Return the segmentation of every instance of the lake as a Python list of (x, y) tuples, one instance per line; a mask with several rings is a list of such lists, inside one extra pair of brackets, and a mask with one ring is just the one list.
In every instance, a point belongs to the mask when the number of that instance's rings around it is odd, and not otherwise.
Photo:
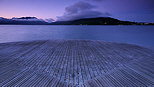
[(91, 40), (99, 40), (112, 42), (116, 42), (125, 43), (134, 44), (147, 47), (150, 48), (154, 48), (154, 26), (118, 26), (120, 25), (112, 26), (82, 26), (68, 25), (70, 26), (64, 25), (0, 25), (0, 43), (10, 42), (21, 41), (41, 40), (46, 40), (65, 39), (65, 40), (72, 39)]

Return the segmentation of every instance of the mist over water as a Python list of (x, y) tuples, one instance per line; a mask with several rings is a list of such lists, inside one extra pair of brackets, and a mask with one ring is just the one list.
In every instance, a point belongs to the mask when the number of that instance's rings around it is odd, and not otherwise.
[(150, 48), (154, 48), (154, 26), (79, 26), (71, 25), (73, 26), (55, 25), (0, 25), (0, 43), (10, 42), (23, 41), (42, 40), (51, 40), (62, 39), (67, 40), (72, 39), (91, 40), (99, 40), (112, 42), (116, 42), (125, 43), (134, 44), (147, 47)]

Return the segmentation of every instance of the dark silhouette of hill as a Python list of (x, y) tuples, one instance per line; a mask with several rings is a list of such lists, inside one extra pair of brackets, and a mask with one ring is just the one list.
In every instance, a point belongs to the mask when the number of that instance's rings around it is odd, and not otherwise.
[(15, 18), (15, 17), (11, 19), (38, 19), (35, 17), (27, 17)]
[(98, 17), (96, 18), (88, 18), (75, 20), (69, 21), (58, 21), (51, 24), (55, 25), (137, 25), (140, 23), (125, 21), (120, 21), (120, 20), (108, 17)]
[(0, 18), (0, 24), (3, 25), (154, 25), (154, 23), (143, 23), (133, 22), (127, 21), (123, 21), (116, 19), (108, 17), (104, 17), (90, 18), (86, 18), (74, 20), (68, 21), (58, 21), (50, 23), (46, 22), (42, 20), (40, 20), (35, 17), (22, 17), (20, 18), (11, 18), (13, 19)]

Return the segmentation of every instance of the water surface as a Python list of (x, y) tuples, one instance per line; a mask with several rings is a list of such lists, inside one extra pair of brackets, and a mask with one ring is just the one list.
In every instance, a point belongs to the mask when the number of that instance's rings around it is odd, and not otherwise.
[(22, 41), (41, 40), (46, 40), (65, 39), (73, 39), (92, 40), (98, 40), (114, 42), (118, 42), (134, 44), (140, 45), (142, 46), (154, 48), (154, 26), (76, 26), (72, 25), (74, 26), (54, 25), (0, 25), (0, 43), (9, 42)]

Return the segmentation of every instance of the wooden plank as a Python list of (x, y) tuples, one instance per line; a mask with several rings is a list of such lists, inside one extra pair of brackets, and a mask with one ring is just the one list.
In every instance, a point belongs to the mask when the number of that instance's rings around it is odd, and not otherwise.
[(4, 43), (0, 44), (0, 86), (5, 87), (11, 86), (22, 87), (68, 87), (117, 87), (145, 87), (149, 86), (149, 87), (154, 85), (154, 53), (152, 50), (139, 46), (121, 43), (115, 43), (98, 41), (82, 40), (48, 40), (44, 41), (38, 41), (20, 42)]

